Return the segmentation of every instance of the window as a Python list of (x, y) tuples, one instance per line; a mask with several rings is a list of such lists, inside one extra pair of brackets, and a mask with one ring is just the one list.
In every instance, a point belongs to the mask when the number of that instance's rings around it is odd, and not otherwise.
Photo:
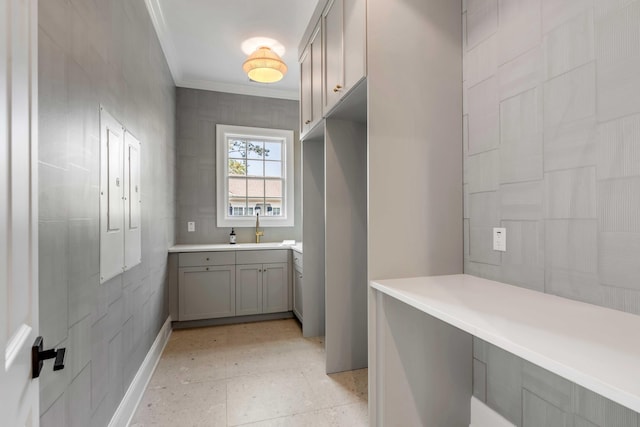
[(216, 141), (217, 153), (217, 227), (251, 227), (255, 225), (255, 217), (259, 212), (261, 225), (274, 227), (294, 225), (293, 152), (293, 131), (224, 125), (217, 125), (217, 137)]

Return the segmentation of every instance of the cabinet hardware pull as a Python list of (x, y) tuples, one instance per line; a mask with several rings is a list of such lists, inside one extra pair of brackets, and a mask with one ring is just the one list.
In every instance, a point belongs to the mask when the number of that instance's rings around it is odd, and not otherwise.
[(310, 124), (311, 122), (311, 120), (307, 120), (306, 119), (305, 124)]
[(211, 259), (207, 257), (206, 260), (207, 261), (209, 261)]
[(209, 271), (209, 268), (207, 266), (206, 271)]
[(335, 92), (341, 91), (339, 90), (342, 89), (342, 86), (338, 84), (338, 85), (335, 86), (333, 90)]

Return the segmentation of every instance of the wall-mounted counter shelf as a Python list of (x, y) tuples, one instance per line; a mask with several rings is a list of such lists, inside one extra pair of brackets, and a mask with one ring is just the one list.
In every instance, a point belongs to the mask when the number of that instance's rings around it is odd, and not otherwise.
[[(412, 334), (413, 328), (410, 324), (402, 329), (403, 322), (420, 316), (426, 319), (430, 316), (454, 327), (431, 340), (431, 344), (450, 346), (454, 343), (467, 352), (470, 340), (451, 330), (462, 330), (468, 337), (475, 336), (612, 400), (635, 411), (640, 410), (640, 316), (588, 304), (467, 275), (452, 275), (391, 280), (371, 281), (369, 295), (370, 349), (373, 353), (369, 368), (380, 381), (385, 374), (382, 369), (389, 361), (389, 351), (400, 353), (401, 366), (407, 367), (407, 359), (402, 352), (416, 350), (413, 343), (406, 343), (408, 338), (395, 335)], [(371, 386), (378, 399), (374, 413), (385, 414), (387, 403), (379, 382)], [(457, 354), (445, 362), (455, 367), (457, 358), (462, 365), (471, 360), (471, 354)], [(434, 387), (443, 389), (446, 385), (439, 384)]]

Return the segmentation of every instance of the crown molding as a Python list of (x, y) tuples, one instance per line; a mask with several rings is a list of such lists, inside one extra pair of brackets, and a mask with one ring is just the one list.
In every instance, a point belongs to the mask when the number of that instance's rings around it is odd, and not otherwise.
[(159, 0), (144, 0), (153, 25), (173, 78), (174, 84), (182, 79), (182, 70), (177, 59), (176, 50), (169, 33), (167, 27)]

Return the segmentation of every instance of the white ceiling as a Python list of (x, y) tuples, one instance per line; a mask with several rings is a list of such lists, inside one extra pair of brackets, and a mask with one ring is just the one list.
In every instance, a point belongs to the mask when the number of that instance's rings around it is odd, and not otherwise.
[[(298, 46), (318, 0), (145, 0), (173, 76), (176, 86), (252, 95), (291, 99), (298, 99), (299, 71), (297, 54)], [(241, 49), (242, 42), (253, 37), (265, 37), (277, 40), (286, 49), (282, 57), (288, 68), (288, 73), (280, 82), (269, 84), (251, 83), (241, 67), (247, 56)]]

